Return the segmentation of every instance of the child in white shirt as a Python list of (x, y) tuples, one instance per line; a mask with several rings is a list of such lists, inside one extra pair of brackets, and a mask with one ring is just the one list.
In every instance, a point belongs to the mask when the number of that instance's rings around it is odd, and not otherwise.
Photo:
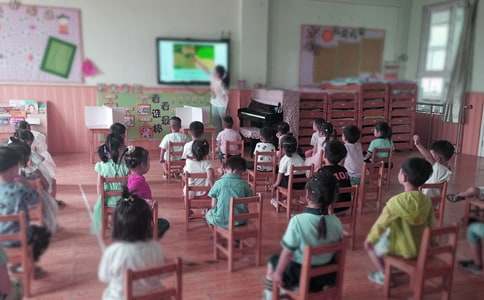
[(316, 172), (321, 166), (322, 158), (322, 152), (324, 148), (326, 143), (334, 139), (335, 139), (335, 130), (332, 124), (328, 122), (324, 122), (318, 127), (318, 132), (319, 132), (315, 147), (313, 149), (312, 155), (306, 159), (306, 165), (313, 165)]
[(199, 140), (202, 139), (204, 132), (204, 127), (203, 123), (198, 121), (195, 121), (189, 124), (189, 131), (192, 138), (192, 141), (186, 143), (183, 150), (182, 159), (192, 159), (193, 156), (192, 151), (192, 145), (195, 140)]
[[(304, 166), (304, 160), (298, 152), (298, 147), (296, 138), (289, 133), (282, 141), (282, 148), (284, 155), (281, 159), (279, 163), (279, 169), (277, 178), (273, 186), (274, 189), (278, 187), (283, 187), (287, 188), (289, 179), (290, 171), (290, 167), (293, 166), (297, 167)], [(295, 189), (303, 189), (304, 187), (300, 183), (296, 183), (293, 187)], [(299, 177), (307, 176), (305, 173), (301, 173), (296, 176)]]
[(343, 127), (342, 141), (343, 140), (345, 147), (347, 151), (347, 155), (344, 161), (344, 166), (348, 172), (350, 179), (352, 185), (356, 185), (360, 184), (362, 165), (363, 167), (364, 159), (363, 152), (361, 143), (359, 141), (361, 134), (361, 132), (357, 126), (352, 125)]
[[(209, 149), (209, 144), (207, 140), (195, 140), (192, 144), (192, 159), (187, 160), (184, 168), (184, 172), (193, 173), (207, 173), (207, 179), (199, 178), (190, 179), (189, 184), (191, 186), (207, 186), (212, 187), (214, 182), (214, 169), (209, 159), (208, 161)], [(202, 196), (204, 192), (197, 192), (188, 196), (190, 197), (197, 196)]]
[[(105, 249), (99, 266), (98, 275), (100, 281), (108, 284), (103, 294), (102, 300), (117, 300), (125, 298), (124, 291), (125, 272), (129, 269), (135, 271), (164, 265), (164, 257), (159, 242), (152, 240), (152, 212), (150, 207), (146, 201), (133, 194), (125, 193), (117, 204), (113, 217), (113, 231), (112, 233), (113, 243)], [(153, 277), (135, 281), (134, 286), (134, 291), (135, 295), (142, 295), (158, 289), (162, 288), (160, 277)]]
[(318, 118), (313, 121), (313, 133), (310, 142), (311, 147), (312, 145), (312, 149), (307, 150), (305, 153), (305, 157), (309, 157), (313, 155), (314, 151), (315, 153), (314, 149), (317, 149), (320, 138), (319, 128), (321, 128), (322, 124), (325, 123), (325, 120), (321, 118)]
[(233, 118), (230, 116), (225, 116), (223, 119), (223, 123), (224, 129), (218, 134), (216, 139), (219, 151), (219, 155), (221, 159), (227, 158), (231, 156), (242, 155), (240, 152), (240, 148), (234, 146), (229, 149), (226, 149), (226, 141), (234, 142), (242, 140), (241, 139), (240, 133), (232, 128), (233, 126)]
[[(273, 128), (268, 127), (263, 127), (260, 132), (260, 142), (256, 144), (254, 152), (254, 156), (258, 152), (275, 152), (276, 148), (272, 142), (275, 136)], [(272, 162), (272, 157), (268, 156), (259, 156), (258, 162)], [(272, 171), (272, 167), (268, 166), (258, 166), (257, 170), (259, 171), (268, 172)]]
[[(160, 144), (160, 163), (162, 163), (165, 170), (166, 171), (165, 161), (169, 159), (172, 160), (181, 160), (181, 157), (173, 157), (169, 158), (168, 148), (170, 142), (174, 142), (178, 143), (181, 142), (185, 143), (188, 141), (188, 137), (184, 134), (180, 132), (181, 126), (181, 119), (175, 116), (175, 117), (170, 118), (170, 129), (171, 133), (165, 135)], [(181, 152), (184, 148), (178, 147), (173, 150)]]
[(282, 145), (282, 141), (290, 132), (290, 127), (288, 123), (286, 122), (282, 122), (277, 125), (277, 129), (276, 136), (278, 139), (278, 146), (277, 157), (280, 158), (283, 156)]

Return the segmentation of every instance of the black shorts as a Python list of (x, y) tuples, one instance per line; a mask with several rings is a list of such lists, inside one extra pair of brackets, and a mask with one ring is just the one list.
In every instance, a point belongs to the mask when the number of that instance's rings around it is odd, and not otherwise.
[[(284, 271), (282, 278), (282, 284), (283, 288), (292, 290), (298, 287), (300, 278), (301, 270), (301, 265), (293, 261), (291, 261), (288, 265)], [(318, 276), (311, 279), (309, 289), (309, 293), (316, 293), (322, 290), (326, 286), (335, 286), (336, 282), (337, 273), (332, 274), (327, 274)], [(279, 260), (279, 255), (274, 255), (269, 258), (269, 263), (275, 271)]]
[[(283, 175), (283, 176), (279, 185), (281, 187), (288, 188), (289, 180), (289, 176)], [(303, 190), (305, 187), (306, 183), (304, 182), (298, 182), (293, 184), (293, 189), (298, 190)], [(295, 175), (294, 178), (306, 178), (306, 175), (304, 174), (297, 174), (299, 175)]]

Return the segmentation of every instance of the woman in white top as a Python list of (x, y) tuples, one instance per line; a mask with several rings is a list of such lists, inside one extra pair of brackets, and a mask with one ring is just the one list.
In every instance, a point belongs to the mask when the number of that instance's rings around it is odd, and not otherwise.
[[(160, 266), (164, 264), (164, 257), (159, 242), (152, 240), (152, 214), (151, 209), (146, 201), (132, 194), (125, 193), (122, 198), (117, 204), (113, 218), (113, 234), (112, 232), (113, 243), (105, 249), (99, 266), (98, 275), (100, 281), (108, 284), (103, 294), (102, 300), (114, 300), (125, 299), (124, 290), (124, 286), (125, 274), (128, 269), (136, 271)], [(155, 290), (162, 288), (160, 277), (152, 277), (147, 279), (137, 280), (134, 284), (134, 295), (143, 295)]]

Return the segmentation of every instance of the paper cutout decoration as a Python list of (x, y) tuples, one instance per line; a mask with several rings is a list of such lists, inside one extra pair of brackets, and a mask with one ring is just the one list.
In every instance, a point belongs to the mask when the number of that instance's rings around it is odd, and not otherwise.
[(124, 117), (124, 125), (127, 127), (134, 127), (135, 125), (135, 116), (128, 114), (127, 113)]
[(155, 124), (154, 126), (153, 124), (153, 129), (155, 133), (162, 133), (163, 129), (163, 128), (162, 124)]
[(48, 73), (52, 74), (57, 75), (64, 78), (68, 78), (72, 67), (75, 54), (77, 49), (76, 45), (70, 43), (53, 37), (49, 37), (48, 43), (45, 51), (41, 66), (41, 70)]
[(92, 60), (91, 60), (87, 58), (83, 61), (82, 66), (82, 71), (84, 76), (87, 77), (92, 77), (100, 74), (100, 72), (99, 70)]
[(63, 14), (57, 17), (58, 27), (58, 33), (64, 35), (68, 35), (69, 33), (69, 22), (70, 20), (68, 16)]
[(151, 105), (149, 104), (139, 104), (137, 108), (137, 113), (140, 115), (150, 115), (151, 117)]
[(148, 139), (153, 138), (154, 134), (154, 132), (153, 128), (149, 127), (141, 127), (140, 130), (140, 134), (142, 138)]

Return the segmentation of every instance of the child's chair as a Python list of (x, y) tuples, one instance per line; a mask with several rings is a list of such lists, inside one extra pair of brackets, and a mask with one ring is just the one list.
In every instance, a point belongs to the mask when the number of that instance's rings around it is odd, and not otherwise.
[(19, 264), (23, 270), (19, 276), (21, 278), (23, 287), (23, 293), (25, 297), (31, 297), (31, 283), (33, 276), (33, 268), (34, 264), (32, 254), (32, 249), (28, 244), (27, 231), (28, 231), (25, 214), (24, 212), (20, 212), (19, 214), (15, 215), (0, 216), (0, 223), (9, 222), (17, 222), (19, 225), (19, 230), (17, 233), (13, 234), (0, 235), (0, 242), (20, 242), (19, 247), (3, 247), (8, 257), (8, 262), (14, 265)]
[[(275, 283), (274, 282), (272, 292), (272, 300), (287, 299), (298, 300), (321, 299), (332, 299), (337, 300), (342, 298), (343, 285), (346, 253), (346, 242), (344, 238), (343, 240), (337, 243), (315, 247), (306, 247), (304, 251), (303, 262), (300, 275), (299, 284), (299, 288), (296, 290), (284, 290), (283, 296), (280, 294), (282, 288)], [(311, 279), (317, 276), (328, 275), (331, 274), (335, 274), (336, 278), (335, 286), (326, 286), (322, 287), (322, 290), (316, 293), (310, 293), (309, 289)], [(317, 267), (311, 266), (312, 257), (331, 253), (334, 253), (334, 263)]]
[[(358, 191), (359, 187), (356, 185), (351, 187), (341, 188), (339, 190), (339, 195), (349, 193), (347, 194), (351, 194), (351, 201), (338, 202), (334, 202), (329, 208), (329, 213), (337, 215), (342, 224), (348, 226), (349, 232), (347, 232), (347, 236), (349, 236), (351, 240), (351, 250), (355, 250), (356, 238), (357, 209), (358, 195)], [(348, 209), (340, 213), (336, 212), (333, 212), (337, 209)]]
[[(233, 269), (234, 258), (236, 249), (234, 247), (237, 242), (241, 251), (244, 245), (255, 250), (256, 267), (261, 265), (261, 250), (262, 228), (262, 210), (263, 208), (261, 194), (256, 194), (258, 196), (242, 198), (232, 198), (230, 202), (229, 219), (228, 228), (224, 228), (216, 226), (213, 227), (214, 253), (215, 260), (218, 260), (220, 251), (228, 258), (228, 271), (232, 273)], [(235, 207), (238, 205), (246, 205), (248, 209), (248, 213), (235, 214)], [(255, 238), (255, 244), (252, 246), (245, 243), (249, 238)], [(246, 224), (237, 226), (235, 222), (245, 222)], [(253, 222), (250, 220), (256, 220)]]
[(225, 153), (223, 160), (225, 162), (227, 161), (228, 157), (230, 154), (228, 153), (239, 152), (240, 152), (240, 156), (243, 157), (244, 157), (245, 149), (244, 141), (242, 140), (238, 140), (240, 141), (226, 141), (226, 143), (225, 148), (227, 153)]
[[(208, 197), (208, 193), (210, 190), (210, 186), (206, 185), (205, 186), (191, 185), (188, 183), (192, 180), (197, 179), (203, 179), (207, 180), (208, 177), (206, 173), (190, 173), (185, 171), (183, 176), (184, 182), (184, 193), (185, 215), (185, 228), (187, 232), (189, 229), (189, 224), (190, 220), (196, 219), (200, 219), (204, 220), (203, 214), (196, 215), (192, 210), (195, 209), (202, 210), (211, 208), (211, 203), (212, 201), (210, 197)], [(201, 195), (195, 195), (197, 194), (203, 194)]]
[[(449, 226), (431, 229), (432, 228), (426, 228), (422, 237), (420, 249), (417, 259), (411, 260), (404, 259), (400, 257), (389, 256), (385, 257), (385, 275), (384, 290), (386, 298), (390, 296), (392, 269), (397, 269), (409, 275), (410, 279), (410, 287), (413, 292), (413, 299), (419, 300), (423, 299), (424, 289), (433, 293), (442, 292), (442, 299), (450, 299), (458, 235), (458, 225)], [(425, 289), (425, 281), (431, 279), (435, 279), (440, 277), (442, 280), (438, 286), (433, 285), (432, 289)]]
[(382, 189), (383, 181), (384, 165), (384, 161), (379, 163), (364, 163), (362, 167), (360, 183), (359, 187), (358, 214), (361, 215), (363, 211), (364, 206), (368, 204), (368, 202), (376, 202), (376, 208), (378, 214), (381, 210), (382, 202)]
[(168, 154), (168, 158), (165, 163), (166, 168), (165, 169), (165, 175), (168, 179), (170, 177), (174, 178), (181, 174), (185, 165), (185, 160), (181, 159), (183, 152), (183, 148), (186, 142), (169, 142), (168, 148), (167, 150)]
[(480, 213), (484, 208), (484, 201), (482, 201), (478, 199), (466, 199), (466, 205), (463, 219), (462, 220), (463, 224), (467, 226), (469, 223), (471, 212), (474, 208), (477, 214), (476, 217), (482, 222), (484, 222), (484, 221), (480, 215)]
[[(106, 234), (109, 228), (109, 223), (112, 218), (114, 211), (115, 207), (111, 207), (107, 205), (107, 197), (121, 197), (123, 192), (122, 187), (127, 183), (128, 177), (106, 177), (100, 176), (100, 186), (102, 187), (101, 198), (101, 236), (104, 241), (108, 240)], [(105, 184), (118, 184), (121, 188), (118, 190), (105, 191)]]
[(425, 184), (419, 188), (421, 189), (419, 190), (428, 189), (437, 190), (439, 191), (439, 195), (431, 198), (432, 204), (434, 208), (434, 212), (437, 219), (437, 225), (439, 226), (443, 226), (445, 213), (445, 208), (448, 184), (446, 180), (445, 182), (439, 183), (429, 184)]
[(152, 204), (151, 207), (152, 211), (153, 229), (153, 240), (157, 240), (158, 238), (158, 201), (156, 200), (152, 200)]
[[(305, 184), (313, 175), (314, 171), (313, 165), (309, 166), (290, 166), (290, 173), (288, 181), (288, 187), (277, 187), (276, 194), (276, 212), (279, 212), (279, 207), (282, 207), (286, 209), (286, 217), (288, 221), (291, 217), (292, 212), (295, 208), (302, 207), (306, 204), (303, 203), (299, 204), (294, 201), (306, 196), (306, 189), (297, 190), (293, 188), (293, 185), (297, 183), (302, 185), (303, 183)], [(299, 174), (305, 174), (307, 175), (303, 178), (294, 177)]]
[[(258, 187), (263, 187), (262, 192), (267, 192), (274, 182), (276, 177), (276, 151), (270, 151), (268, 152), (256, 152), (255, 157), (253, 170), (248, 170), (248, 180), (249, 184), (254, 192), (258, 192)], [(260, 158), (270, 159), (270, 161), (259, 161)], [(272, 169), (269, 171), (261, 171), (261, 169), (268, 169)]]
[[(212, 127), (208, 127), (210, 128), (204, 128), (204, 132), (203, 136), (210, 142), (210, 148), (211, 158), (212, 160), (216, 160), (216, 129)], [(182, 131), (184, 131), (184, 134), (189, 135), (189, 130), (190, 129), (186, 128)]]
[[(181, 258), (177, 258), (175, 263), (165, 265), (161, 266), (137, 271), (127, 270), (125, 274), (124, 290), (125, 300), (150, 300), (169, 299), (182, 300), (182, 283), (183, 267)], [(166, 277), (169, 273), (174, 273), (176, 277), (176, 286), (172, 288), (164, 288), (139, 296), (135, 296), (134, 293), (133, 283), (138, 280), (155, 277)]]
[(385, 184), (387, 185), (390, 183), (391, 177), (391, 170), (393, 166), (392, 163), (392, 149), (390, 148), (375, 148), (373, 152), (372, 153), (371, 162), (374, 163), (378, 163), (383, 162), (384, 164), (384, 168), (383, 179)]
[[(33, 222), (38, 222), (40, 226), (44, 225), (43, 210), (43, 201), (39, 199), (38, 203), (34, 205), (29, 207), (29, 213), (30, 221)], [(44, 189), (40, 178), (38, 178), (31, 181), (31, 184), (34, 189), (40, 193)]]

